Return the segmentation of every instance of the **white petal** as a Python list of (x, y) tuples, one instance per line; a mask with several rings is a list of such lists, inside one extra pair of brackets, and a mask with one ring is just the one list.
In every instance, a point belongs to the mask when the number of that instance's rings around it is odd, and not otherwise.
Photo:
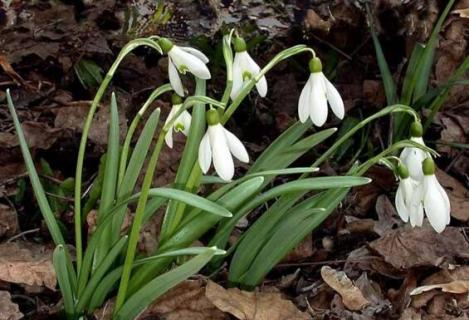
[(451, 217), (450, 213), (451, 209), (450, 202), (449, 198), (444, 188), (437, 182), (437, 185), (441, 195), (442, 199), (444, 199), (446, 207), (447, 217), (447, 226), (450, 222)]
[(342, 99), (339, 93), (332, 83), (324, 76), (324, 80), (325, 84), (326, 92), (327, 99), (331, 108), (333, 112), (339, 119), (343, 119), (345, 111), (344, 108), (344, 104)]
[(423, 192), (423, 187), (422, 183), (420, 183), (415, 187), (414, 191), (413, 196), (411, 200), (410, 207), (411, 209), (409, 213), (410, 222), (412, 226), (413, 227), (418, 226), (422, 226), (423, 222), (423, 219), (424, 215), (422, 202)]
[[(246, 50), (245, 53), (245, 62), (247, 65), (248, 71), (253, 75), (251, 76), (256, 77), (258, 75), (260, 71), (260, 67), (258, 65), (247, 52)], [(267, 81), (266, 80), (265, 76), (263, 76), (256, 84), (256, 88), (258, 92), (261, 97), (265, 97), (267, 93), (268, 89)]]
[(210, 144), (212, 148), (214, 166), (217, 173), (222, 179), (226, 181), (230, 181), (234, 175), (234, 165), (233, 161), (226, 139), (223, 126), (220, 124), (209, 126), (207, 131), (209, 135), (210, 140)]
[(198, 50), (194, 48), (190, 47), (185, 47), (179, 46), (179, 48), (195, 56), (200, 59), (200, 60), (206, 64), (210, 61), (209, 60), (207, 56), (205, 54)]
[(236, 53), (234, 58), (233, 65), (233, 79), (232, 88), (230, 96), (233, 101), (237, 96), (242, 88), (243, 84), (243, 78), (242, 61), (242, 57), (243, 56), (238, 53)]
[(183, 86), (177, 70), (172, 61), (171, 58), (168, 58), (168, 70), (169, 78), (171, 86), (176, 93), (180, 96), (184, 96), (184, 88)]
[(407, 204), (405, 200), (406, 199), (404, 181), (403, 179), (399, 184), (396, 194), (395, 199), (395, 203), (396, 209), (400, 217), (404, 222), (408, 222), (409, 218), (409, 213)]
[(227, 129), (223, 128), (226, 138), (227, 144), (230, 150), (231, 154), (239, 160), (245, 163), (249, 163), (249, 156), (243, 144), (242, 143), (234, 134), (227, 130)]
[(312, 81), (312, 77), (310, 76), (308, 80), (302, 90), (300, 96), (298, 104), (298, 113), (300, 122), (305, 123), (309, 117), (310, 111), (309, 113), (310, 105), (309, 107), (310, 100), (310, 96), (312, 89), (311, 85)]
[(183, 66), (185, 67), (193, 74), (197, 77), (203, 79), (210, 79), (211, 77), (210, 72), (204, 62), (195, 56), (183, 50), (176, 46), (174, 46), (168, 53), (175, 65), (179, 68)]
[(447, 224), (448, 219), (447, 217), (449, 213), (447, 210), (446, 200), (442, 196), (440, 191), (438, 187), (438, 182), (435, 176), (431, 175), (432, 176), (424, 176), (424, 194), (423, 203), (425, 212), (428, 219), (432, 227), (440, 234), (445, 228)]
[(210, 167), (210, 166), (212, 159), (212, 154), (208, 132), (206, 132), (203, 137), (200, 143), (199, 147), (198, 158), (200, 167), (203, 173), (207, 173)]
[(268, 87), (267, 83), (266, 78), (264, 75), (256, 84), (256, 88), (258, 92), (261, 97), (265, 97), (267, 95)]
[(181, 122), (184, 128), (182, 132), (186, 137), (189, 133), (191, 122), (191, 117), (190, 113), (186, 110), (184, 110), (180, 116)]
[(165, 136), (165, 141), (166, 145), (170, 148), (173, 148), (173, 133), (172, 126), (168, 131)]
[(313, 122), (316, 126), (322, 126), (326, 122), (328, 113), (327, 102), (325, 90), (324, 85), (323, 76), (322, 72), (311, 73), (312, 81), (311, 86), (310, 103), (310, 117)]

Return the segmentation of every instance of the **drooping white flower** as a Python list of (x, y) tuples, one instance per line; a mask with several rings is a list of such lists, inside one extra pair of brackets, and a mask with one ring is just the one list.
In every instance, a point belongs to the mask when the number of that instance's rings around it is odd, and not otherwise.
[[(240, 37), (236, 37), (234, 41), (235, 54), (233, 64), (233, 80), (231, 93), (230, 96), (232, 100), (236, 98), (246, 82), (253, 78), (257, 76), (261, 70), (258, 64), (254, 61), (246, 50), (246, 44), (244, 40)], [(258, 92), (261, 97), (265, 97), (267, 93), (268, 87), (267, 82), (265, 76), (262, 76), (256, 84), (256, 88)]]
[(170, 83), (174, 91), (180, 96), (184, 96), (184, 88), (179, 73), (185, 74), (188, 71), (200, 79), (210, 79), (211, 75), (209, 70), (206, 65), (210, 61), (203, 53), (196, 49), (188, 47), (176, 46), (168, 38), (160, 38), (159, 43), (164, 53), (168, 53), (168, 71)]
[(424, 160), (422, 165), (423, 177), (422, 183), (420, 185), (416, 190), (416, 194), (415, 195), (417, 210), (424, 210), (427, 217), (432, 227), (440, 234), (450, 222), (450, 202), (445, 190), (438, 181), (435, 175), (435, 165), (431, 157), (429, 157)]
[(245, 163), (249, 163), (249, 156), (242, 142), (233, 134), (223, 127), (219, 120), (219, 116), (217, 110), (209, 110), (207, 113), (207, 118), (208, 128), (200, 143), (198, 156), (199, 164), (203, 173), (207, 173), (213, 160), (214, 167), (219, 177), (226, 181), (231, 181), (234, 175), (234, 164), (232, 156)]
[[(400, 158), (404, 165), (408, 168), (411, 178), (417, 181), (423, 181), (422, 163), (427, 157), (431, 157), (429, 153), (419, 148), (415, 147), (405, 147), (400, 154)], [(425, 144), (422, 138), (423, 129), (420, 122), (413, 122), (410, 128), (411, 136), (410, 140), (422, 145), (425, 146)]]
[(332, 83), (326, 78), (322, 71), (322, 64), (319, 58), (315, 57), (310, 60), (309, 66), (311, 74), (300, 95), (298, 106), (298, 110), (299, 118), (302, 123), (306, 122), (309, 117), (312, 120), (313, 124), (320, 127), (326, 122), (328, 114), (328, 102), (333, 112), (339, 119), (343, 119), (345, 111), (343, 101), (339, 93)]
[[(182, 132), (186, 136), (188, 135), (190, 127), (191, 121), (191, 115), (187, 110), (183, 110), (170, 127), (167, 132), (165, 136), (165, 141), (168, 147), (171, 148), (173, 147), (173, 131), (177, 133), (178, 132)], [(182, 106), (182, 99), (178, 95), (174, 94), (172, 98), (172, 103), (173, 105), (167, 118), (166, 117), (165, 125), (172, 120), (175, 115), (178, 114)]]
[(415, 181), (410, 177), (408, 169), (402, 164), (398, 165), (399, 184), (395, 198), (395, 204), (397, 212), (400, 217), (404, 222), (408, 222), (410, 219), (410, 222), (413, 227), (417, 226), (421, 226), (423, 221), (423, 208), (420, 206), (418, 200), (416, 203), (415, 198), (416, 191), (419, 186), (419, 183)]

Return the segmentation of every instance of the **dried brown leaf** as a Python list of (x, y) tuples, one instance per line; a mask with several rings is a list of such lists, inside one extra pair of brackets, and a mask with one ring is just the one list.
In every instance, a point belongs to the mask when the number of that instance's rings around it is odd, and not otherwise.
[(370, 243), (369, 246), (383, 257), (387, 263), (400, 270), (421, 266), (441, 266), (445, 260), (450, 260), (456, 257), (469, 257), (469, 249), (468, 242), (462, 234), (460, 228), (447, 227), (444, 232), (439, 234), (429, 227), (423, 227), (421, 228), (407, 228), (394, 230), (382, 237)]
[(435, 289), (440, 289), (444, 292), (446, 292), (460, 294), (469, 292), (469, 280), (459, 280), (451, 282), (442, 284), (427, 285), (418, 287), (411, 291), (410, 295), (418, 295), (424, 292), (426, 292)]
[(0, 291), (0, 320), (17, 320), (23, 318), (24, 315), (21, 313), (17, 304), (12, 302), (10, 293), (7, 291)]
[(43, 246), (31, 243), (23, 242), (8, 243), (0, 244), (0, 280), (8, 282), (24, 284), (35, 286), (45, 286), (52, 290), (56, 288), (56, 276), (53, 268), (52, 259), (52, 252)]
[(457, 14), (462, 18), (469, 18), (469, 8), (465, 8), (465, 9), (454, 10), (453, 13)]
[(17, 216), (16, 211), (11, 208), (8, 206), (1, 204), (0, 205), (0, 237), (10, 237), (16, 234), (19, 229), (18, 220)]
[(225, 289), (216, 283), (209, 281), (206, 288), (206, 297), (216, 306), (221, 310), (231, 314), (240, 320), (292, 320), (311, 319), (308, 315), (298, 310), (292, 302), (284, 299), (280, 293), (270, 292), (248, 292), (240, 290), (236, 288)]
[(350, 310), (357, 311), (361, 310), (365, 307), (371, 303), (363, 295), (361, 291), (347, 276), (344, 271), (338, 271), (327, 266), (323, 266), (321, 269), (321, 276), (326, 283), (332, 288), (339, 293), (342, 298), (343, 304)]

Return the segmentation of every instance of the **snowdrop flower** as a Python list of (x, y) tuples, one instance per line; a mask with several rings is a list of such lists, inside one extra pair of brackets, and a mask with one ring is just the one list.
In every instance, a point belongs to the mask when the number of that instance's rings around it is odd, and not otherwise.
[(415, 191), (418, 186), (418, 182), (414, 181), (410, 176), (409, 171), (406, 166), (401, 163), (397, 169), (400, 182), (396, 193), (395, 200), (395, 204), (397, 212), (400, 217), (404, 222), (408, 222), (410, 218), (410, 222), (412, 227), (421, 226), (423, 221), (423, 210), (415, 200)]
[[(422, 163), (427, 157), (431, 157), (429, 153), (419, 148), (415, 147), (405, 147), (400, 154), (400, 158), (403, 163), (409, 170), (411, 178), (417, 181), (422, 181), (424, 176), (422, 169)], [(410, 140), (422, 145), (425, 146), (425, 144), (422, 138), (423, 130), (421, 123), (416, 121), (411, 124), (410, 130), (411, 136)]]
[(158, 42), (164, 53), (168, 53), (168, 71), (170, 83), (174, 91), (180, 96), (184, 96), (184, 89), (179, 74), (180, 73), (184, 74), (188, 71), (200, 79), (210, 79), (211, 75), (209, 70), (206, 65), (210, 61), (203, 53), (196, 49), (188, 47), (175, 46), (168, 38), (160, 38)]
[(435, 175), (435, 165), (433, 160), (431, 157), (427, 157), (422, 163), (423, 179), (422, 183), (416, 190), (415, 200), (417, 203), (417, 212), (424, 210), (427, 217), (432, 227), (440, 234), (450, 222), (450, 202), (445, 190), (443, 188), (438, 181)]
[[(168, 147), (171, 148), (173, 147), (173, 129), (176, 133), (181, 132), (186, 136), (188, 135), (190, 127), (191, 121), (191, 117), (190, 113), (185, 109), (176, 119), (173, 123), (169, 128), (165, 136), (165, 141)], [(172, 120), (172, 119), (180, 110), (182, 106), (182, 101), (181, 97), (176, 94), (173, 94), (172, 99), (172, 108), (165, 122), (165, 125)]]
[(223, 127), (219, 120), (219, 115), (217, 110), (212, 109), (208, 111), (206, 116), (208, 125), (207, 130), (200, 143), (198, 157), (199, 164), (203, 173), (207, 173), (211, 165), (212, 157), (216, 172), (224, 181), (230, 181), (234, 175), (234, 165), (232, 155), (239, 160), (245, 163), (249, 163), (249, 156), (242, 142), (233, 134)]
[[(230, 95), (233, 100), (236, 98), (246, 82), (255, 77), (259, 74), (260, 68), (257, 63), (253, 60), (246, 50), (246, 45), (245, 40), (239, 37), (235, 37), (234, 42), (235, 54), (233, 64), (233, 83), (231, 93)], [(262, 76), (256, 84), (256, 88), (258, 92), (261, 97), (265, 97), (267, 93), (268, 88), (267, 83), (265, 76)]]
[(309, 68), (311, 73), (309, 78), (301, 92), (298, 105), (299, 118), (302, 123), (306, 122), (309, 117), (312, 120), (313, 124), (320, 127), (326, 122), (328, 114), (328, 109), (327, 104), (329, 104), (333, 112), (339, 119), (343, 119), (344, 115), (344, 103), (339, 93), (332, 83), (326, 78), (322, 71), (322, 64), (319, 58), (315, 57), (309, 61)]

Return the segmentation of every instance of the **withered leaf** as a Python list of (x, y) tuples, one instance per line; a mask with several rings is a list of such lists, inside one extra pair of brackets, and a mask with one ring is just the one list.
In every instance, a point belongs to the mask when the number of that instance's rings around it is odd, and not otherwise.
[(0, 280), (8, 282), (24, 284), (35, 286), (45, 286), (53, 290), (56, 288), (56, 276), (53, 268), (52, 259), (52, 252), (43, 246), (32, 243), (22, 242), (14, 242), (8, 243), (0, 244)]
[[(25, 121), (21, 123), (23, 131), (29, 147), (32, 149), (37, 148), (46, 150), (50, 148), (54, 144), (58, 137), (58, 132), (62, 129), (52, 128), (44, 123), (35, 122), (31, 121)], [(19, 146), (19, 142), (15, 133), (13, 132), (0, 132), (0, 144), (3, 146), (1, 147), (10, 148)]]
[(11, 296), (9, 292), (7, 291), (0, 291), (0, 320), (15, 320), (22, 319), (24, 315), (21, 313), (17, 304), (11, 301)]
[(418, 295), (424, 292), (426, 292), (435, 289), (440, 289), (444, 292), (446, 292), (460, 294), (469, 292), (469, 280), (458, 280), (447, 283), (441, 284), (427, 285), (418, 287), (411, 291), (410, 295)]
[(10, 237), (12, 236), (17, 232), (19, 228), (17, 215), (15, 211), (16, 210), (14, 210), (8, 206), (1, 204), (0, 205), (0, 237)]
[(339, 293), (342, 298), (343, 303), (349, 310), (358, 311), (362, 309), (371, 303), (363, 295), (361, 291), (347, 276), (344, 271), (338, 271), (328, 266), (323, 266), (321, 269), (321, 276), (324, 281), (332, 288)]
[(292, 302), (283, 298), (280, 293), (272, 292), (248, 292), (235, 288), (225, 289), (221, 286), (213, 282), (209, 281), (206, 288), (206, 297), (217, 307), (221, 310), (231, 314), (240, 320), (292, 320), (311, 319), (308, 315), (298, 310)]
[(387, 263), (398, 269), (407, 269), (420, 266), (440, 266), (444, 261), (456, 257), (469, 257), (469, 246), (460, 229), (453, 227), (447, 227), (444, 232), (439, 234), (429, 227), (413, 228), (407, 228), (394, 230), (382, 237), (370, 243), (369, 246), (383, 257)]

